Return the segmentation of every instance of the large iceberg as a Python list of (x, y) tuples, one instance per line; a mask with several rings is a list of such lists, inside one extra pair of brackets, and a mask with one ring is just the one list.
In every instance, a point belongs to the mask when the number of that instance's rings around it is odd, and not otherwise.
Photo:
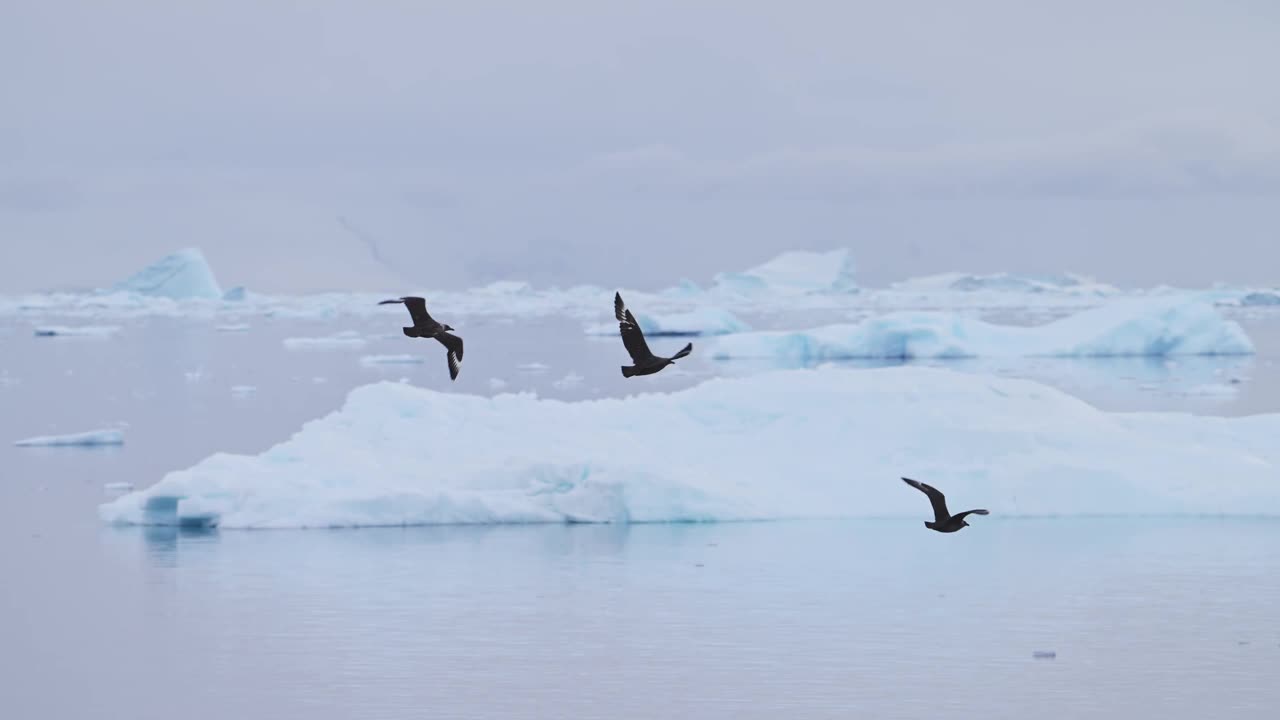
[(484, 397), (439, 392), (395, 383), (371, 384), (352, 390), (343, 409), (308, 423), (292, 438), (258, 455), (218, 454), (99, 507), (106, 523), (271, 528), (481, 523), (697, 521), (814, 517), (895, 516), (926, 520), (928, 504), (897, 478), (904, 475), (936, 483), (958, 504), (988, 508), (999, 515), (1145, 514), (1280, 515), (1279, 415), (1221, 418), (1169, 413), (1109, 414), (1041, 383), (918, 367), (869, 370), (835, 368), (777, 371), (740, 378), (717, 378), (683, 391), (568, 403), (515, 393)]
[(999, 356), (1094, 357), (1251, 354), (1255, 347), (1239, 324), (1220, 316), (1211, 304), (1192, 298), (1122, 299), (1042, 325), (1028, 327), (992, 324), (966, 315), (932, 312), (894, 312), (853, 324), (840, 324), (793, 332), (779, 331), (744, 333), (716, 339), (707, 353), (714, 359), (765, 358), (793, 365), (841, 359), (961, 358)]
[[(702, 307), (687, 312), (662, 314), (650, 313), (636, 313), (636, 320), (644, 334), (651, 337), (662, 336), (681, 336), (720, 335), (750, 331), (749, 326), (727, 310), (714, 307)], [(607, 322), (587, 327), (587, 334), (594, 335), (617, 336), (620, 330), (617, 322)]]
[(854, 278), (854, 261), (848, 248), (825, 252), (793, 251), (782, 253), (766, 263), (744, 271), (720, 273), (715, 276), (713, 291), (749, 296), (767, 294), (846, 293), (858, 290)]
[(201, 251), (192, 247), (166, 256), (112, 287), (112, 291), (133, 293), (141, 295), (177, 299), (203, 299), (218, 300), (223, 298), (223, 293)]

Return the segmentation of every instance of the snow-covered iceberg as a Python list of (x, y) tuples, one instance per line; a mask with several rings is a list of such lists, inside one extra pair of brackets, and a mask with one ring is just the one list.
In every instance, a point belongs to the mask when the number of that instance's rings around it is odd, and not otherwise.
[(352, 390), (343, 409), (308, 423), (292, 438), (258, 455), (216, 454), (149, 487), (100, 506), (103, 521), (126, 524), (217, 525), (226, 528), (363, 526), (476, 523), (697, 521), (838, 516), (899, 516), (923, 521), (929, 514), (927, 503), (897, 478), (904, 475), (937, 483), (957, 505), (986, 507), (1000, 515), (1143, 514), (1207, 514), (1280, 515), (1279, 415), (1227, 418), (1155, 413), (1112, 414), (1037, 382), (918, 367), (896, 367), (873, 370), (825, 369), (778, 371), (731, 379), (714, 379), (684, 391), (567, 403), (518, 393), (484, 397), (446, 393), (394, 383), (377, 383)]
[[(750, 331), (750, 327), (726, 309), (713, 307), (702, 307), (687, 312), (662, 314), (646, 313), (636, 313), (636, 320), (644, 334), (651, 337), (662, 336), (681, 336), (720, 335)], [(617, 322), (613, 321), (589, 326), (586, 331), (588, 335), (603, 336), (618, 336), (619, 330)]]
[(50, 436), (39, 436), (17, 441), (13, 445), (24, 447), (96, 446), (111, 445), (122, 445), (124, 441), (123, 431), (119, 429), (104, 429), (80, 433)]
[(194, 248), (187, 248), (164, 257), (111, 288), (112, 292), (124, 292), (155, 297), (164, 297), (178, 300), (191, 299), (201, 299), (218, 300), (223, 298), (223, 293), (202, 252)]
[(788, 364), (804, 364), (829, 360), (864, 358), (887, 359), (988, 357), (999, 356), (1091, 357), (1251, 354), (1255, 347), (1239, 324), (1222, 317), (1211, 304), (1192, 298), (1123, 299), (1042, 325), (1028, 327), (992, 324), (966, 315), (931, 312), (895, 312), (851, 324), (841, 324), (794, 332), (779, 331), (746, 333), (717, 338), (707, 352), (713, 359), (764, 358)]
[(845, 293), (858, 290), (854, 278), (854, 261), (848, 248), (825, 252), (793, 251), (782, 253), (766, 263), (744, 271), (720, 273), (715, 276), (713, 291), (747, 296), (770, 294)]

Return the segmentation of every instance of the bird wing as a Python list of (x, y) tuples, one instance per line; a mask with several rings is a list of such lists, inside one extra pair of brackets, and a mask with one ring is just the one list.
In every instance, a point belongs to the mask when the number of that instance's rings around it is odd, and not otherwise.
[(989, 511), (985, 509), (974, 509), (956, 514), (952, 519), (959, 520), (963, 520), (964, 517), (970, 514), (981, 515), (988, 515)]
[(626, 348), (634, 363), (638, 365), (652, 361), (654, 357), (648, 346), (643, 334), (630, 310), (624, 310), (624, 317), (619, 323), (620, 333)]
[(616, 319), (620, 322), (625, 321), (625, 314), (627, 309), (621, 297), (619, 292), (615, 292), (615, 297), (614, 306)]
[(410, 297), (401, 298), (408, 309), (415, 326), (429, 326), (435, 324), (435, 322), (428, 313), (424, 299), (420, 297)]
[(404, 304), (407, 308), (415, 326), (427, 326), (431, 325), (435, 322), (430, 316), (426, 309), (425, 301), (422, 297), (409, 296), (399, 298), (386, 300), (377, 303), (380, 305), (389, 304)]
[(463, 358), (464, 348), (463, 340), (459, 337), (446, 332), (440, 332), (435, 337), (447, 350), (447, 358), (451, 379), (456, 380), (459, 373), (461, 363)]
[(929, 499), (935, 515), (935, 522), (943, 522), (950, 518), (949, 512), (946, 506), (945, 498), (943, 494), (935, 488), (927, 484), (904, 477), (903, 480), (908, 484), (926, 494)]

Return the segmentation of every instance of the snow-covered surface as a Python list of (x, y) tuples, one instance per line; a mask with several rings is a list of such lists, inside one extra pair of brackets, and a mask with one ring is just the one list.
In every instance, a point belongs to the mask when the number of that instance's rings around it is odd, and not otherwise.
[(343, 331), (329, 336), (313, 337), (303, 337), (287, 338), (283, 340), (284, 346), (291, 350), (315, 350), (356, 349), (363, 348), (367, 342), (357, 331)]
[(111, 291), (174, 299), (196, 299), (219, 300), (223, 298), (223, 292), (203, 254), (199, 249), (187, 248), (166, 256), (112, 287)]
[(707, 354), (716, 359), (765, 358), (788, 363), (804, 363), (853, 358), (954, 358), (1000, 356), (1092, 357), (1251, 354), (1255, 348), (1239, 323), (1223, 318), (1213, 305), (1196, 299), (1176, 297), (1122, 300), (1041, 325), (1029, 327), (993, 324), (968, 316), (951, 313), (919, 312), (890, 313), (853, 324), (841, 324), (794, 332), (777, 331), (736, 334), (714, 340)]
[(107, 445), (122, 445), (124, 441), (123, 431), (119, 429), (103, 429), (73, 434), (33, 437), (17, 441), (13, 445), (26, 447), (94, 446)]
[(46, 325), (33, 328), (33, 334), (38, 337), (108, 337), (115, 334), (120, 330), (120, 326), (64, 326)]
[(713, 291), (743, 295), (773, 294), (846, 293), (858, 290), (854, 278), (855, 264), (851, 253), (847, 248), (825, 252), (793, 251), (783, 253), (760, 265), (744, 271), (719, 273), (715, 277)]
[(355, 388), (342, 409), (305, 425), (294, 437), (258, 455), (220, 454), (99, 507), (104, 522), (131, 524), (216, 524), (225, 528), (357, 526), (464, 523), (698, 521), (833, 516), (899, 516), (923, 521), (931, 515), (925, 499), (898, 479), (912, 476), (943, 488), (953, 508), (988, 507), (995, 517), (1015, 515), (1142, 514), (1280, 515), (1279, 414), (1227, 419), (1176, 413), (1108, 414), (1062, 392), (1033, 382), (917, 367), (874, 370), (825, 369), (777, 371), (736, 379), (715, 379), (680, 392), (578, 402), (540, 399), (530, 394), (503, 394), (491, 398), (445, 393), (389, 382)]
[[(646, 336), (679, 336), (720, 335), (750, 331), (750, 327), (726, 309), (714, 307), (705, 307), (686, 312), (664, 314), (642, 313), (633, 312), (640, 327)], [(590, 325), (586, 331), (588, 335), (603, 336), (618, 336), (619, 332), (618, 322), (614, 321)]]

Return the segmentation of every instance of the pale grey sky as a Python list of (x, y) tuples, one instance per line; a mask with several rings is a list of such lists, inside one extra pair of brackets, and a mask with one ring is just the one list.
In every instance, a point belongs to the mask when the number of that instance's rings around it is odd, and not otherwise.
[(1122, 284), (1276, 283), (1280, 250), (1280, 5), (1262, 0), (870, 2), (498, 2), (214, 0), (6, 0), (0, 14), (0, 293), (108, 284), (166, 251), (201, 246), (223, 283), (274, 291), (456, 287), (498, 279), (654, 287), (757, 263), (784, 249), (852, 247), (868, 284), (945, 270), (1079, 271)]

